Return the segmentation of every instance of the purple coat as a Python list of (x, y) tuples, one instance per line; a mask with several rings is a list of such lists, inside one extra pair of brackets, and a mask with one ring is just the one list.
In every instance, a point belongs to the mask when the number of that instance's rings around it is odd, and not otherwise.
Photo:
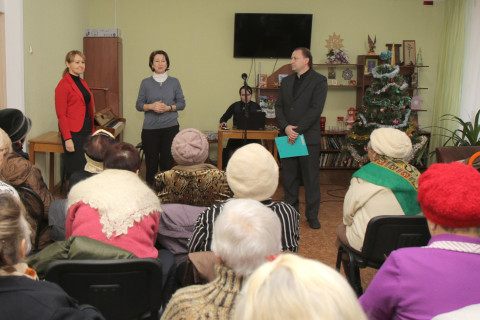
[[(383, 319), (430, 319), (436, 315), (456, 310), (469, 305), (480, 303), (480, 238), (476, 238), (446, 234), (442, 234), (431, 238), (428, 247), (405, 248), (393, 251), (375, 276), (365, 293), (361, 296), (359, 301), (370, 320)], [(453, 249), (433, 248), (445, 245), (447, 240), (457, 242), (448, 244)], [(464, 250), (468, 252), (452, 251), (454, 250)], [(469, 253), (475, 249), (477, 253)]]

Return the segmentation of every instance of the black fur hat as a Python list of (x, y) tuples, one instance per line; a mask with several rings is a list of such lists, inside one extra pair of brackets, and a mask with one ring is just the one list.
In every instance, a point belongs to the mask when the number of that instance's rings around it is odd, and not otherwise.
[(8, 108), (6, 109), (0, 110), (0, 126), (8, 135), (13, 143), (17, 142), (23, 139), (27, 134), (30, 131), (32, 123), (30, 118), (26, 117), (21, 111), (17, 109)]

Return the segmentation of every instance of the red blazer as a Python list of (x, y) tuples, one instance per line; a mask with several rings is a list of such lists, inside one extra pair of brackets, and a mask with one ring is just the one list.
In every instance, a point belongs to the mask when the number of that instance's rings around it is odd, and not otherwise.
[[(84, 114), (85, 102), (83, 95), (71, 77), (68, 72), (59, 82), (55, 90), (55, 107), (60, 129), (64, 140), (72, 139), (71, 132), (79, 132), (82, 128), (85, 116)], [(94, 131), (94, 118), (93, 114), (94, 106), (94, 101), (93, 96), (86, 82), (80, 78), (81, 82), (91, 95), (91, 99), (88, 106), (88, 110), (92, 123), (92, 134)]]

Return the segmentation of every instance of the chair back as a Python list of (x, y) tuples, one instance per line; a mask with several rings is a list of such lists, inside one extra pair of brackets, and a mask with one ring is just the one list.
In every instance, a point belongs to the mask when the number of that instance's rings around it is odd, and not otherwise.
[(44, 217), (45, 212), (45, 208), (42, 200), (40, 196), (32, 189), (25, 186), (17, 186), (15, 187), (21, 199), (27, 210), (29, 210), (27, 198), (34, 199), (34, 201), (38, 207), (38, 211), (34, 208), (29, 209), (34, 210), (36, 215), (36, 223), (37, 221), (36, 231), (34, 239), (32, 239), (32, 243), (33, 247), (32, 253), (37, 252), (38, 250), (41, 233), (44, 226), (48, 225), (47, 221)]
[(151, 258), (138, 259), (90, 260), (77, 260), (55, 261), (48, 266), (45, 279), (58, 284), (71, 296), (78, 300), (80, 304), (89, 304), (98, 308), (106, 319), (135, 319), (150, 312), (150, 319), (158, 319), (158, 313), (162, 303), (162, 265), (159, 260)]
[(362, 252), (368, 266), (379, 268), (389, 254), (394, 250), (405, 247), (417, 247), (427, 245), (431, 236), (429, 232), (425, 216), (395, 216), (385, 215), (375, 217), (370, 220), (367, 226)]

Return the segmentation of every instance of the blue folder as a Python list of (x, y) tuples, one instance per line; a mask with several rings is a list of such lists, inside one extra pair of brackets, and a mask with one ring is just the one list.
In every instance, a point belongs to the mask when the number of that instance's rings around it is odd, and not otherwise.
[(285, 158), (301, 156), (307, 156), (308, 152), (305, 140), (303, 134), (298, 136), (294, 144), (293, 145), (288, 143), (288, 137), (284, 136), (275, 138), (276, 145), (279, 153), (280, 158)]

